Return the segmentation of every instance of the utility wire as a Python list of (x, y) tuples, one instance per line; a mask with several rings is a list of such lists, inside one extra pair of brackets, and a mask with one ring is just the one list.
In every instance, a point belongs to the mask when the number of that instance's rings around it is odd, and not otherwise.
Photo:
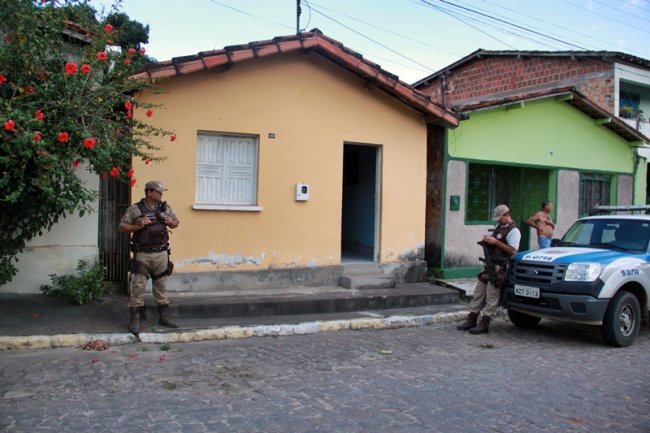
[(559, 29), (582, 36), (588, 39), (594, 40), (608, 45), (614, 47), (619, 48), (617, 45), (605, 40), (596, 38), (590, 35), (579, 32), (574, 29), (568, 28), (552, 22), (547, 21), (535, 16), (529, 15), (523, 12), (504, 6), (492, 1), (488, 0), (482, 0), (485, 2), (500, 8), (504, 9), (513, 13), (519, 15), (526, 17), (539, 22), (543, 24), (553, 26)]
[(590, 13), (604, 18), (608, 20), (624, 24), (626, 26), (650, 35), (650, 33), (645, 29), (640, 28), (632, 25), (628, 22), (616, 19), (610, 16), (602, 14), (596, 12), (575, 4), (567, 0), (562, 0), (566, 3), (572, 6)]
[(295, 31), (295, 28), (287, 25), (283, 23), (281, 23), (264, 18), (254, 15), (231, 6), (223, 3), (216, 0), (209, 0), (210, 2), (235, 11), (253, 18), (270, 23)]
[[(507, 28), (499, 23), (495, 23), (483, 17), (476, 17), (469, 14), (463, 11), (458, 12), (454, 11), (448, 11), (452, 15), (460, 15), (466, 18), (494, 29), (502, 33), (508, 34), (514, 36), (519, 39), (526, 39), (531, 41), (536, 44), (545, 46), (550, 48), (557, 49), (557, 45), (553, 45), (550, 43), (542, 39), (535, 39), (534, 37), (524, 34), (516, 32)], [(444, 7), (440, 8), (441, 9), (445, 9)]]
[(435, 70), (421, 63), (420, 63), (415, 60), (408, 57), (381, 43), (374, 39), (369, 37), (354, 29), (327, 15), (313, 7), (313, 12), (314, 12), (328, 19), (362, 37), (401, 57), (415, 64), (424, 68), (428, 71), (432, 72)]
[(498, 42), (511, 48), (511, 49), (515, 49), (515, 47), (503, 41), (471, 24), (462, 19), (446, 10), (443, 9), (431, 3), (426, 0), (419, 0), (423, 3), (431, 7), (444, 13), (468, 26), (481, 33)]
[(445, 53), (449, 55), (461, 57), (461, 55), (444, 49), (434, 45), (418, 39), (399, 33), (393, 31), (376, 25), (360, 19), (356, 17), (331, 9), (319, 4), (315, 3), (312, 0), (311, 4), (321, 9), (338, 14), (355, 21), (382, 31), (419, 44), (427, 46)]
[[(611, 9), (623, 14), (628, 15), (634, 18), (648, 22), (650, 22), (650, 20), (642, 17), (638, 15), (627, 12), (616, 7), (610, 5), (604, 2), (597, 0), (590, 0), (592, 1), (603, 6)], [(633, 6), (633, 5), (629, 3), (624, 3), (629, 6)]]
[(581, 50), (586, 50), (586, 48), (580, 46), (560, 39), (534, 30), (529, 29), (520, 25), (493, 16), (473, 9), (456, 4), (450, 2), (446, 0), (437, 0), (442, 3), (448, 5), (468, 11), (473, 13), (493, 20), (524, 31), (555, 41), (568, 46), (572, 46)]

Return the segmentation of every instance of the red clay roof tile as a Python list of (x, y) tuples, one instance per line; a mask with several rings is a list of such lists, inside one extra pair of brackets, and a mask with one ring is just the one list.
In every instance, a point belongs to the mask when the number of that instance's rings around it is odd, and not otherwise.
[(200, 53), (197, 55), (181, 57), (147, 66), (145, 70), (134, 77), (141, 78), (148, 76), (152, 78), (164, 78), (196, 72), (205, 69), (212, 69), (223, 65), (240, 62), (276, 54), (304, 51), (320, 55), (349, 71), (356, 74), (367, 81), (422, 114), (427, 121), (450, 127), (457, 127), (459, 120), (459, 115), (432, 102), (428, 96), (415, 90), (412, 86), (399, 80), (398, 77), (384, 70), (378, 65), (365, 59), (358, 53), (347, 48), (339, 42), (323, 35), (318, 29), (292, 36), (278, 37), (271, 40), (255, 42), (243, 45), (230, 46), (223, 49)]

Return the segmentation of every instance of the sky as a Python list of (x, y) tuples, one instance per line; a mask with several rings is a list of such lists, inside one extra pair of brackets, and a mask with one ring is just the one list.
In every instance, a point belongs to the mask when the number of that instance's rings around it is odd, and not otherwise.
[[(615, 51), (650, 59), (650, 0), (302, 0), (299, 27), (302, 31), (318, 28), (327, 36), (336, 40), (408, 83), (413, 83), (480, 49), (509, 50), (578, 51), (582, 50)], [(295, 34), (298, 28), (296, 16), (297, 0), (122, 0), (121, 9), (133, 19), (150, 26), (149, 43), (145, 45), (148, 54), (160, 61), (241, 44)], [(90, 0), (97, 9), (113, 3), (109, 0)]]

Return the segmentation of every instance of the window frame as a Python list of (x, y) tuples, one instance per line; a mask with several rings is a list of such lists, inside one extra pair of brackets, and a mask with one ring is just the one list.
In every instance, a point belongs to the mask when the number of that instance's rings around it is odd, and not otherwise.
[[(197, 142), (195, 156), (195, 189), (193, 209), (202, 210), (250, 211), (256, 212), (264, 209), (259, 204), (259, 164), (260, 138), (259, 134), (252, 134), (212, 131), (199, 130), (197, 133)], [(200, 161), (201, 155), (202, 147), (201, 139), (206, 136), (218, 137), (222, 139), (230, 137), (237, 139), (250, 139), (254, 145), (252, 167), (250, 172), (251, 176), (251, 189), (249, 192), (253, 199), (250, 203), (235, 203), (228, 199), (226, 189), (229, 185), (227, 175), (228, 169), (235, 165), (227, 160), (226, 155), (221, 155), (225, 158), (221, 161), (221, 194), (222, 200), (220, 202), (216, 200), (212, 201), (200, 196), (199, 186), (201, 174), (201, 166), (210, 167), (215, 167), (219, 164), (209, 164)], [(218, 153), (223, 151), (217, 150), (214, 152)]]
[[(585, 189), (585, 182), (599, 182), (601, 185), (608, 184), (607, 201), (606, 203), (598, 202), (596, 205), (602, 205), (606, 206), (609, 205), (615, 201), (613, 194), (615, 190), (614, 185), (615, 176), (609, 173), (587, 172), (580, 172), (578, 211), (579, 218), (590, 214), (588, 213), (595, 205), (594, 205), (589, 208), (587, 208)], [(601, 190), (598, 197), (603, 197), (603, 191)], [(604, 179), (596, 179), (599, 177)]]

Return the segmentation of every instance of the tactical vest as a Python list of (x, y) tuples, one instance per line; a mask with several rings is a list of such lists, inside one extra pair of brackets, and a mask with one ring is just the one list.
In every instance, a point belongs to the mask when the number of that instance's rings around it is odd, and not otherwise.
[(137, 205), (142, 215), (148, 217), (152, 223), (147, 225), (142, 229), (133, 233), (132, 238), (132, 248), (136, 249), (142, 249), (161, 248), (161, 252), (166, 247), (169, 240), (169, 236), (167, 227), (164, 223), (164, 213), (166, 210), (166, 202), (159, 204), (154, 210), (147, 207), (142, 199)]
[[(499, 223), (495, 228), (492, 236), (499, 241), (507, 245), (507, 236), (511, 231), (517, 227), (515, 223), (513, 222), (502, 226)], [(511, 255), (506, 253), (499, 248), (491, 245), (491, 253), (495, 264), (503, 266), (509, 261)]]

